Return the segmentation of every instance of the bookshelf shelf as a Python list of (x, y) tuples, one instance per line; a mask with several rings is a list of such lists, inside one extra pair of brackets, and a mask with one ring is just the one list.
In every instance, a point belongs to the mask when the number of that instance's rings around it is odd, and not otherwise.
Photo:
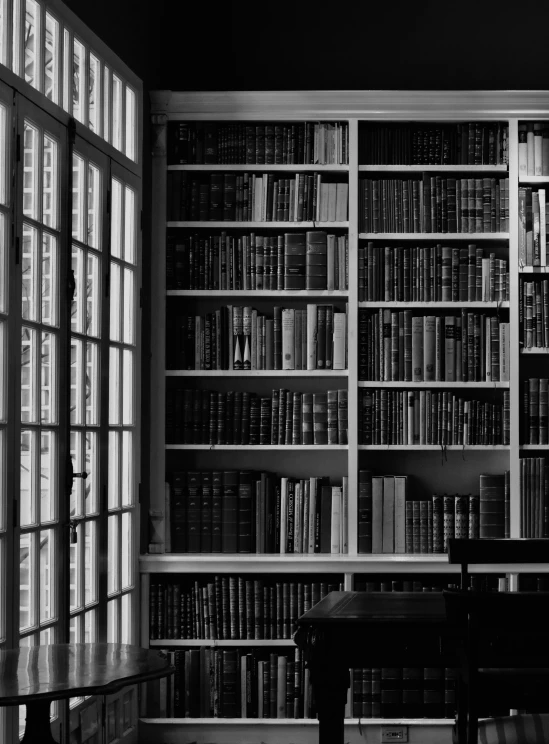
[(524, 274), (549, 273), (549, 266), (519, 266), (519, 271)]
[(509, 445), (418, 445), (402, 445), (392, 444), (390, 445), (385, 444), (381, 445), (358, 445), (358, 450), (375, 450), (379, 451), (388, 450), (419, 451), (436, 451), (441, 452), (442, 448), (449, 451), (460, 451), (464, 452), (471, 451), (500, 451), (504, 452), (510, 449)]
[(418, 242), (425, 241), (467, 241), (471, 242), (486, 241), (500, 241), (509, 239), (509, 234), (502, 232), (492, 233), (359, 233), (359, 239), (370, 240), (395, 240), (414, 241)]
[(549, 176), (542, 176), (524, 175), (519, 176), (519, 184), (532, 184), (530, 185), (539, 184), (545, 184), (549, 183)]
[(475, 382), (477, 381), (466, 382), (420, 381), (416, 382), (410, 381), (400, 381), (396, 382), (390, 381), (358, 381), (358, 387), (367, 388), (398, 388), (407, 387), (405, 388), (436, 389), (444, 388), (459, 389), (486, 388), (491, 389), (507, 389), (511, 386), (509, 382)]
[(522, 451), (528, 451), (545, 450), (549, 450), (549, 444), (536, 444), (538, 445), (530, 444), (522, 444), (524, 445), (520, 445), (521, 452)]
[(549, 347), (535, 347), (531, 348), (524, 348), (520, 349), (520, 355), (545, 355), (549, 354)]
[[(289, 718), (285, 719), (253, 718), (176, 718), (172, 719), (158, 718), (141, 718), (141, 722), (149, 724), (166, 724), (207, 726), (213, 724), (220, 724), (232, 726), (270, 726), (285, 727), (295, 725), (316, 727), (319, 720), (310, 718), (300, 719)], [(454, 721), (450, 719), (373, 719), (361, 719), (361, 726), (380, 725), (385, 726), (389, 725), (432, 726), (453, 726)], [(344, 720), (344, 726), (354, 726), (358, 727), (359, 719), (349, 719)]]
[(417, 173), (429, 172), (456, 173), (501, 174), (506, 174), (508, 171), (508, 165), (477, 165), (457, 164), (435, 165), (437, 164), (426, 165), (412, 164), (414, 165), (392, 164), (390, 165), (359, 165), (357, 169), (361, 172), (381, 172), (404, 173), (408, 172)]
[(295, 645), (293, 639), (248, 639), (234, 640), (190, 639), (170, 639), (150, 640), (150, 647), (199, 647), (203, 646), (210, 647), (252, 647), (256, 646), (269, 647), (286, 647)]
[(349, 169), (349, 165), (339, 164), (197, 164), (183, 165), (167, 165), (169, 171), (223, 172), (284, 172), (297, 173), (301, 172), (342, 173), (348, 173)]
[(168, 290), (165, 294), (169, 297), (204, 298), (217, 297), (221, 298), (226, 297), (246, 297), (248, 296), (256, 298), (283, 298), (306, 299), (315, 297), (328, 299), (337, 298), (347, 298), (349, 294), (347, 290), (298, 290), (294, 291), (290, 290)]
[(166, 223), (168, 228), (213, 229), (246, 229), (250, 230), (259, 229), (273, 229), (282, 230), (293, 228), (304, 230), (312, 230), (323, 229), (327, 230), (336, 229), (348, 229), (350, 222), (316, 222), (310, 221), (302, 222), (268, 221), (255, 222), (251, 221), (235, 221), (231, 222), (225, 221), (170, 221)]
[(373, 302), (362, 301), (357, 304), (359, 308), (375, 309), (380, 308), (386, 309), (390, 308), (397, 309), (401, 308), (436, 309), (459, 309), (464, 308), (488, 310), (493, 309), (509, 309), (509, 301), (498, 302), (494, 301), (481, 302), (483, 301), (454, 301), (444, 302), (440, 301), (426, 302), (379, 301)]
[(348, 445), (227, 445), (193, 444), (167, 444), (165, 450), (184, 450), (207, 451), (211, 450), (228, 451), (232, 450), (239, 451), (321, 451), (347, 451)]
[(166, 370), (166, 377), (243, 377), (252, 378), (256, 377), (277, 378), (311, 377), (324, 378), (341, 378), (348, 377), (348, 370)]

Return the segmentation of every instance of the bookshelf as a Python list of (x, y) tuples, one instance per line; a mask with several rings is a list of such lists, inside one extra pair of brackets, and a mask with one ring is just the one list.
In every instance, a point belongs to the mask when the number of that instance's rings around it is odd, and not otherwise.
[[(149, 604), (151, 586), (157, 583), (206, 581), (215, 576), (334, 582), (352, 590), (368, 575), (454, 578), (456, 573), (443, 554), (375, 554), (358, 552), (359, 470), (410, 476), (408, 487), (414, 500), (430, 499), (432, 493), (479, 493), (479, 474), (509, 472), (509, 535), (521, 537), (521, 454), (541, 458), (547, 445), (527, 444), (522, 438), (523, 379), (543, 376), (544, 347), (522, 348), (520, 281), (540, 280), (547, 267), (519, 264), (519, 184), (541, 189), (549, 177), (519, 174), (519, 123), (549, 119), (549, 94), (542, 92), (395, 92), (381, 91), (185, 93), (158, 91), (151, 94), (153, 149), (153, 221), (152, 310), (150, 504), (152, 513), (163, 512), (166, 474), (177, 470), (264, 470), (301, 478), (322, 473), (338, 484), (347, 479), (346, 553), (265, 554), (145, 553), (141, 556), (142, 644), (162, 648), (233, 647), (287, 648), (288, 640), (150, 639)], [(211, 313), (221, 305), (235, 305), (241, 300), (269, 317), (275, 305), (304, 309), (308, 303), (347, 306), (347, 368), (343, 370), (217, 369), (166, 369), (167, 321), (176, 312)], [(172, 231), (198, 235), (271, 236), (321, 230), (348, 239), (348, 288), (328, 290), (166, 288), (166, 236)], [(264, 396), (276, 387), (315, 394), (338, 388), (347, 390), (348, 412), (347, 443), (330, 445), (186, 443), (166, 442), (166, 388), (180, 384), (191, 389), (227, 391), (251, 389)], [(373, 314), (387, 309), (417, 316), (458, 316), (461, 312), (493, 316), (509, 326), (509, 381), (484, 378), (419, 380), (361, 379), (359, 372), (359, 313)], [(171, 219), (168, 181), (175, 173), (199, 181), (213, 174), (271, 178), (319, 176), (348, 186), (348, 218), (336, 221)], [(478, 231), (478, 224), (463, 232), (365, 232), (362, 196), (364, 179), (416, 181), (426, 173), (433, 179), (489, 179), (492, 184), (508, 178), (508, 220), (503, 229), (492, 223), (489, 232)], [(372, 300), (361, 297), (359, 283), (359, 250), (370, 244), (407, 251), (440, 245), (458, 249), (474, 244), (487, 258), (492, 252), (498, 261), (509, 261), (506, 297), (480, 299)], [(312, 164), (168, 164), (168, 128), (175, 122), (216, 123), (220, 126), (327, 122), (345, 125), (348, 133), (348, 163)], [(415, 395), (453, 395), (501, 404), (507, 396), (508, 441), (485, 445), (450, 440), (434, 444), (361, 442), (359, 404), (369, 390), (391, 395), (408, 391)], [(507, 127), (507, 162), (492, 164), (370, 164), (364, 150), (365, 131), (374, 125), (396, 127), (401, 124), (449, 127), (468, 122)], [(291, 740), (304, 743), (316, 740), (315, 720), (304, 718), (160, 718), (149, 715), (145, 703), (140, 724), (144, 741), (179, 741), (182, 733), (200, 744), (219, 740), (222, 726), (224, 742)], [(451, 719), (405, 719), (410, 742), (451, 742)], [(473, 567), (475, 573), (505, 575), (512, 589), (517, 589), (519, 573), (547, 573), (547, 566), (506, 565)], [(404, 720), (362, 717), (361, 725), (379, 737), (381, 726)], [(346, 719), (346, 741), (361, 741), (357, 717)]]

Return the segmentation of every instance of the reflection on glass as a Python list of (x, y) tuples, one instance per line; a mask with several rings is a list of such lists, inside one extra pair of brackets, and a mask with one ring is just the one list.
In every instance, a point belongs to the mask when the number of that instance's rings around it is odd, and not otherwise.
[(56, 336), (50, 333), (44, 332), (42, 336), (41, 361), (41, 422), (46, 424), (57, 423), (58, 418), (57, 407), (57, 390), (56, 377), (57, 361)]
[(108, 509), (117, 508), (120, 504), (120, 444), (121, 436), (120, 432), (110, 430), (109, 433), (109, 448), (108, 471)]
[(133, 435), (131, 431), (122, 431), (122, 503), (124, 506), (133, 505), (134, 501), (134, 489), (133, 466), (133, 456), (132, 441)]
[(111, 141), (111, 72), (107, 66), (104, 66), (104, 73), (103, 78), (104, 82), (103, 89), (103, 128), (104, 126), (103, 135), (104, 138), (109, 144)]
[(89, 342), (87, 345), (86, 374), (86, 388), (85, 392), (86, 398), (86, 424), (91, 425), (97, 425), (99, 421), (99, 355), (98, 344)]
[(71, 386), (70, 399), (70, 422), (74, 425), (82, 425), (84, 422), (83, 404), (84, 400), (84, 357), (83, 359), (84, 346), (82, 340), (71, 338), (71, 358), (70, 381)]
[(99, 337), (100, 333), (100, 322), (99, 317), (100, 303), (99, 299), (100, 285), (100, 259), (89, 251), (87, 259), (87, 282), (86, 303), (87, 307), (86, 318), (86, 331), (88, 335)]
[(113, 178), (111, 185), (111, 253), (113, 257), (122, 258), (121, 246), (122, 224), (122, 185), (118, 180)]
[(127, 186), (125, 188), (125, 213), (124, 236), (124, 260), (130, 263), (135, 263), (136, 213), (136, 207), (135, 192)]
[(7, 66), (9, 66), (8, 57), (8, 15), (7, 0), (0, 0), (0, 64)]
[(40, 530), (40, 553), (39, 557), (40, 567), (40, 582), (39, 586), (40, 600), (40, 623), (55, 618), (55, 534), (53, 529)]
[(71, 94), (72, 84), (70, 71), (71, 69), (70, 61), (71, 53), (71, 43), (70, 32), (64, 27), (63, 38), (63, 108), (66, 112), (71, 113)]
[(119, 515), (112, 515), (108, 517), (108, 559), (109, 567), (107, 581), (107, 588), (109, 595), (120, 590), (120, 562), (119, 539)]
[(85, 523), (85, 535), (84, 558), (85, 575), (84, 584), (84, 603), (86, 606), (97, 600), (97, 563), (98, 555), (97, 532), (95, 521), (90, 521)]
[(114, 347), (110, 347), (109, 352), (109, 425), (120, 425), (120, 350)]
[(38, 423), (37, 400), (37, 356), (38, 352), (37, 347), (37, 332), (31, 328), (23, 326), (21, 334), (21, 422), (27, 422)]
[[(5, 516), (6, 502), (6, 449), (6, 433), (4, 429), (0, 429), (0, 532), (4, 532), (6, 528)], [(3, 602), (1, 587), (0, 588), (0, 618), (1, 618)], [(3, 548), (3, 543), (0, 539), (0, 560), (1, 558), (1, 552)]]
[(69, 632), (69, 643), (78, 643), (82, 642), (81, 637), (81, 616), (80, 615), (76, 616), (72, 616), (70, 619)]
[(77, 543), (70, 543), (70, 610), (72, 611), (83, 607), (82, 567), (83, 568), (82, 560), (83, 558), (83, 537), (82, 522), (77, 525)]
[(133, 642), (132, 625), (132, 611), (131, 594), (127, 593), (122, 595), (121, 600), (122, 605), (121, 620), (121, 643), (131, 644)]
[[(6, 583), (4, 580), (0, 586), (0, 643), (4, 642), (6, 638), (6, 625), (5, 620), (6, 598)], [(0, 543), (0, 575), (4, 577), (4, 548), (5, 542), (3, 539)], [(1, 444), (2, 446), (2, 432), (0, 432), (0, 465), (2, 465)]]
[(119, 600), (117, 597), (112, 599), (107, 602), (107, 642), (110, 643), (120, 642), (118, 628)]
[(36, 523), (36, 515), (35, 500), (34, 496), (36, 492), (36, 439), (37, 433), (33, 431), (22, 429), (21, 434), (20, 471), (20, 524), (22, 527)]
[(43, 152), (43, 193), (42, 220), (45, 225), (54, 228), (59, 228), (58, 211), (58, 146), (57, 142), (47, 135), (44, 135)]
[(135, 148), (136, 134), (136, 96), (134, 91), (128, 86), (126, 86), (126, 132), (125, 153), (127, 157), (134, 161), (136, 160)]
[[(8, 172), (7, 157), (8, 139), (6, 130), (7, 120), (7, 111), (5, 106), (0, 103), (0, 204), (7, 204), (7, 184)], [(2, 0), (0, 0), (0, 9), (2, 6)]]
[(35, 564), (36, 541), (37, 533), (25, 533), (20, 536), (19, 592), (19, 601), (20, 605), (19, 616), (19, 629), (22, 630), (32, 627), (36, 624), (36, 609), (34, 599), (34, 591), (36, 587)]
[(99, 503), (98, 498), (99, 479), (98, 462), (98, 436), (96, 432), (86, 431), (85, 436), (85, 443), (86, 447), (85, 458), (85, 469), (88, 475), (85, 481), (85, 511), (86, 515), (94, 514), (98, 512)]
[(100, 135), (100, 124), (101, 120), (100, 115), (101, 89), (101, 72), (100, 61), (94, 54), (90, 52), (89, 61), (89, 92), (88, 115), (88, 125), (91, 131), (95, 132)]
[(56, 518), (57, 502), (56, 495), (57, 491), (56, 472), (56, 446), (56, 436), (55, 432), (46, 430), (40, 433), (41, 441), (41, 456), (40, 489), (40, 517), (42, 523), (52, 521)]
[(71, 255), (71, 266), (73, 273), (75, 284), (75, 289), (71, 306), (71, 331), (79, 333), (84, 333), (85, 328), (84, 321), (84, 312), (86, 292), (85, 290), (84, 267), (84, 262), (85, 254), (84, 250), (73, 244)]
[(39, 197), (39, 170), (41, 166), (41, 160), (39, 156), (40, 140), (38, 129), (25, 120), (24, 125), (23, 152), (23, 214), (28, 217), (36, 220), (40, 220)]
[(101, 170), (92, 164), (88, 164), (88, 229), (87, 244), (91, 247), (101, 251), (101, 218), (102, 214), (100, 202), (101, 176)]
[[(83, 467), (82, 451), (83, 433), (79, 431), (71, 430), (70, 435), (70, 453), (72, 461), (73, 472), (82, 472), (85, 468), (87, 473), (87, 468)], [(72, 489), (70, 497), (70, 512), (71, 518), (83, 515), (83, 501), (84, 479), (74, 478), (72, 485)]]
[(8, 300), (8, 280), (6, 260), (7, 258), (6, 254), (7, 252), (5, 242), (5, 226), (6, 226), (4, 214), (0, 212), (0, 312), (7, 312)]
[(134, 388), (134, 368), (133, 361), (134, 351), (123, 349), (123, 373), (122, 396), (122, 425), (132, 425), (134, 422), (134, 398), (133, 394)]
[(6, 407), (6, 361), (7, 357), (6, 352), (6, 339), (7, 333), (5, 332), (6, 324), (0, 320), (0, 422), (5, 422), (7, 414)]
[(85, 197), (85, 163), (82, 157), (77, 154), (73, 154), (73, 170), (72, 193), (72, 237), (81, 242), (85, 242), (85, 221), (84, 217), (85, 213), (84, 209)]
[(47, 98), (51, 100), (55, 103), (59, 103), (59, 58), (60, 54), (59, 23), (46, 11), (45, 40), (45, 45), (44, 66), (45, 70), (44, 87), (44, 92)]
[(112, 143), (115, 148), (120, 151), (122, 150), (123, 114), (122, 81), (113, 73), (112, 80), (112, 99), (113, 121), (113, 136)]
[(46, 325), (56, 326), (58, 323), (57, 311), (58, 305), (58, 265), (57, 240), (55, 237), (44, 232), (42, 236), (41, 286), (42, 304), (42, 323)]
[(38, 254), (38, 231), (24, 223), (23, 228), (22, 253), (21, 261), (22, 279), (22, 318), (30, 320), (39, 321), (39, 300), (40, 278), (39, 280), (40, 268)]
[(122, 315), (121, 308), (123, 305), (123, 301), (121, 281), (121, 265), (111, 260), (110, 267), (110, 339), (113, 341), (121, 341), (121, 333)]
[(131, 512), (126, 511), (122, 513), (122, 542), (121, 546), (122, 564), (122, 572), (121, 576), (122, 584), (122, 590), (132, 587), (133, 582), (132, 562), (133, 548), (132, 521), (133, 516)]
[(134, 314), (135, 310), (134, 279), (134, 270), (125, 268), (124, 271), (124, 302), (123, 325), (123, 342), (127, 344), (134, 344), (134, 338), (135, 318)]
[(12, 70), (16, 75), (21, 76), (22, 29), (22, 0), (13, 0), (12, 13), (13, 32), (12, 39)]
[(79, 122), (84, 122), (84, 99), (86, 75), (85, 64), (85, 46), (75, 38), (73, 40), (73, 57), (72, 80), (72, 95), (73, 115)]
[(87, 643), (95, 642), (97, 639), (97, 614), (95, 609), (91, 609), (86, 611), (84, 615), (85, 635), (84, 642)]
[[(56, 626), (51, 626), (46, 628), (39, 633), (39, 645), (48, 645), (52, 644), (56, 642)], [(50, 714), (53, 715), (53, 712), (50, 707)]]
[(24, 40), (25, 44), (25, 81), (31, 84), (34, 88), (38, 89), (39, 83), (38, 54), (38, 41), (40, 37), (40, 8), (34, 0), (26, 0), (25, 5), (25, 36)]

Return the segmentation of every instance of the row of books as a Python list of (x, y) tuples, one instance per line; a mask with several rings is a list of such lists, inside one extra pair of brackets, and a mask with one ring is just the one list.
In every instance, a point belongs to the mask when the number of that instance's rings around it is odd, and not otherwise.
[(461, 315), (412, 315), (412, 310), (392, 311), (388, 309), (381, 309), (375, 312), (361, 308), (358, 312), (358, 370), (359, 380), (380, 381), (443, 381), (448, 382), (509, 381), (510, 355), (509, 322), (499, 322), (499, 316), (468, 312), (462, 308)]
[[(175, 331), (169, 322), (167, 332), (168, 364), (174, 368), (189, 370), (342, 370), (346, 368), (347, 345), (346, 322), (347, 316), (345, 311), (339, 312), (331, 305), (309, 304), (302, 309), (273, 306), (273, 317), (267, 317), (250, 306), (223, 306), (204, 316), (177, 316)], [(175, 343), (168, 344), (175, 336)]]
[(374, 123), (363, 124), (359, 129), (359, 150), (361, 163), (376, 165), (447, 165), (451, 164), (476, 165), (499, 165), (508, 163), (508, 125), (502, 122), (464, 122), (455, 124), (431, 123), (427, 124), (417, 123)]
[(549, 204), (547, 204), (545, 189), (534, 189), (528, 186), (521, 186), (518, 190), (519, 245), (519, 266), (548, 266), (547, 255), (547, 244), (549, 216)]
[(519, 285), (519, 318), (520, 340), (524, 348), (549, 348), (549, 280), (544, 279), (530, 282), (520, 280)]
[(464, 248), (443, 246), (439, 244), (421, 247), (383, 246), (369, 241), (366, 246), (358, 245), (358, 301), (376, 302), (380, 301), (393, 302), (450, 302), (485, 301), (500, 302), (509, 300), (509, 268), (507, 260), (497, 258), (492, 251), (486, 257), (484, 248), (471, 244)]
[(348, 218), (348, 181), (329, 181), (319, 173), (299, 173), (292, 177), (283, 177), (277, 173), (215, 173), (200, 176), (184, 171), (168, 171), (168, 221), (189, 221), (297, 222), (302, 221), (329, 222), (345, 222)]
[(509, 391), (504, 389), (502, 403), (466, 398), (447, 391), (375, 389), (359, 390), (359, 443), (366, 445), (458, 445), (467, 446), (478, 445), (489, 446), (510, 444), (510, 420)]
[(169, 536), (169, 545), (165, 545), (165, 552), (192, 553), (330, 553), (339, 554), (348, 552), (348, 478), (343, 476), (340, 484), (332, 484), (327, 477), (312, 476), (304, 479), (276, 475), (263, 471), (236, 470), (232, 471), (175, 471), (166, 489), (165, 524), (165, 541)]
[(529, 378), (523, 381), (523, 430), (522, 443), (532, 445), (544, 445), (549, 444), (549, 435), (548, 431), (549, 417), (549, 378)]
[(254, 639), (258, 640), (291, 639), (299, 617), (310, 609), (331, 591), (343, 591), (343, 584), (324, 581), (281, 581), (277, 578), (252, 578), (241, 575), (222, 575), (200, 581), (196, 580), (187, 584), (175, 583), (151, 583), (149, 599), (150, 639), (186, 639), (231, 640)]
[(545, 457), (525, 457), (520, 459), (521, 529), (521, 537), (528, 538), (549, 538), (549, 467)]
[(549, 128), (546, 122), (524, 122), (518, 124), (518, 159), (519, 177), (526, 176), (542, 176), (549, 175)]
[(358, 510), (358, 553), (447, 553), (447, 539), (452, 538), (484, 538), (509, 536), (509, 471), (503, 474), (479, 474), (479, 494), (434, 494), (428, 499), (412, 499), (409, 494), (407, 476), (375, 475), (369, 470), (359, 470)]
[(198, 122), (178, 121), (168, 123), (168, 135), (167, 152), (168, 164), (348, 164), (349, 139), (347, 122), (306, 122), (284, 123), (279, 122), (239, 123)]
[(289, 233), (265, 236), (257, 235), (253, 232), (245, 235), (232, 235), (225, 231), (207, 236), (170, 231), (167, 238), (166, 257), (166, 290), (266, 290), (311, 289), (344, 290), (348, 289), (348, 235), (329, 234), (324, 231), (309, 231), (305, 233)]
[(423, 179), (360, 179), (359, 184), (359, 209), (360, 231), (370, 233), (484, 233), (507, 232), (509, 228), (509, 203), (508, 199), (509, 183), (508, 178), (446, 178), (424, 174)]
[(220, 392), (208, 390), (196, 390), (168, 387), (166, 391), (166, 443), (171, 444), (175, 443), (192, 444), (268, 445), (330, 445), (347, 444), (348, 415), (347, 411), (348, 389), (331, 390), (321, 393), (308, 393), (294, 392), (283, 389), (273, 390), (271, 396), (262, 396), (253, 392), (239, 391)]

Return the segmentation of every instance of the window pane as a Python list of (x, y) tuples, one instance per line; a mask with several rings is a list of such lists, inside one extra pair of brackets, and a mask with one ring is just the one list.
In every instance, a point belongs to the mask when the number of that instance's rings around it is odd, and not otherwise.
[(91, 247), (100, 250), (102, 249), (101, 230), (101, 219), (102, 215), (101, 210), (100, 192), (101, 186), (101, 173), (100, 169), (91, 164), (88, 164), (88, 237), (87, 244)]
[(132, 561), (133, 555), (132, 512), (126, 511), (122, 513), (122, 542), (121, 546), (122, 566), (122, 572), (121, 577), (122, 581), (121, 588), (123, 590), (133, 586), (133, 565)]
[(87, 311), (86, 316), (87, 324), (86, 331), (88, 335), (99, 337), (100, 331), (100, 259), (89, 251), (87, 261), (87, 291), (86, 295), (87, 305)]
[(8, 7), (7, 0), (0, 0), (0, 63), (8, 67), (9, 67), (8, 56), (8, 28), (11, 32), (11, 24), (8, 15)]
[(119, 264), (111, 261), (110, 268), (110, 339), (113, 341), (121, 341), (121, 332), (122, 316), (121, 312), (122, 298), (121, 273), (121, 268)]
[(56, 472), (56, 437), (55, 432), (49, 431), (42, 431), (40, 435), (41, 437), (41, 474), (40, 489), (41, 499), (40, 506), (41, 512), (40, 516), (42, 524), (43, 523), (55, 520), (57, 510), (57, 493), (58, 495)]
[(103, 137), (109, 144), (111, 141), (111, 124), (110, 119), (111, 105), (110, 101), (111, 93), (111, 71), (105, 65), (103, 79), (104, 79), (103, 94)]
[(55, 601), (55, 533), (53, 529), (40, 530), (40, 623), (54, 618), (56, 614)]
[(22, 274), (22, 318), (28, 320), (39, 321), (39, 293), (40, 285), (39, 274), (40, 270), (38, 254), (38, 231), (26, 224), (23, 224), (22, 257), (22, 262), (21, 266)]
[(58, 326), (58, 321), (57, 313), (59, 296), (58, 291), (58, 246), (56, 237), (44, 232), (42, 236), (42, 263), (41, 267), (42, 271), (41, 283), (42, 299), (42, 315), (41, 320), (44, 325)]
[(125, 188), (125, 213), (124, 236), (124, 260), (130, 263), (135, 263), (135, 247), (136, 225), (136, 211), (135, 192), (127, 186)]
[(122, 184), (115, 179), (112, 179), (111, 190), (111, 254), (115, 257), (122, 258), (121, 245), (122, 221)]
[(86, 424), (91, 425), (99, 425), (99, 390), (100, 386), (99, 375), (99, 352), (97, 343), (87, 343), (86, 376)]
[(58, 190), (58, 143), (47, 135), (44, 135), (43, 170), (43, 215), (42, 220), (45, 225), (56, 229), (59, 227)]
[(42, 338), (41, 361), (41, 422), (47, 424), (57, 423), (58, 419), (57, 392), (57, 339), (52, 333), (43, 333)]
[[(99, 481), (98, 448), (98, 436), (96, 432), (86, 431), (85, 436), (86, 451), (85, 456), (85, 469), (88, 475), (85, 481), (85, 511), (86, 515), (94, 514), (98, 512), (99, 503), (98, 498)], [(74, 471), (78, 473), (83, 471)]]
[(120, 467), (121, 463), (120, 458), (120, 451), (121, 433), (116, 431), (109, 431), (109, 454), (108, 477), (108, 508), (112, 509), (120, 506)]
[(100, 124), (101, 120), (100, 115), (101, 89), (101, 70), (100, 61), (90, 51), (89, 64), (89, 96), (88, 125), (90, 129), (100, 135)]
[[(6, 433), (4, 429), (0, 429), (0, 532), (4, 532), (6, 528), (6, 475), (6, 454), (5, 450), (6, 444)], [(0, 615), (2, 611), (1, 608), (2, 603), (1, 588), (0, 586)], [(2, 549), (3, 542), (0, 539), (0, 552)]]
[(84, 217), (85, 213), (84, 209), (85, 191), (85, 164), (83, 158), (74, 153), (73, 158), (73, 178), (72, 189), (73, 193), (72, 200), (72, 237), (81, 242), (85, 243), (85, 222)]
[(86, 76), (85, 63), (85, 46), (75, 38), (73, 40), (73, 64), (72, 87), (72, 96), (73, 114), (74, 118), (81, 122), (84, 122), (84, 97)]
[[(82, 626), (82, 616), (78, 615), (70, 618), (69, 633), (69, 643), (78, 643), (82, 642), (82, 634), (81, 630)], [(80, 699), (78, 698), (72, 698), (71, 700)]]
[(133, 640), (132, 635), (132, 609), (131, 594), (127, 593), (122, 595), (121, 602), (122, 606), (121, 617), (121, 643), (131, 644)]
[(85, 589), (84, 600), (85, 606), (97, 601), (97, 567), (98, 555), (97, 532), (97, 526), (95, 521), (90, 521), (85, 523), (85, 546), (84, 550), (85, 554), (84, 560), (85, 572)]
[(84, 345), (81, 340), (72, 338), (71, 343), (71, 390), (70, 421), (72, 425), (83, 425), (84, 421), (84, 413), (83, 409), (84, 395)]
[(13, 24), (13, 34), (12, 38), (13, 42), (12, 47), (12, 70), (16, 75), (21, 76), (21, 61), (22, 39), (22, 0), (13, 0), (13, 14), (12, 18)]
[(85, 629), (84, 642), (87, 643), (95, 642), (97, 639), (97, 613), (95, 609), (87, 610), (84, 615), (84, 621)]
[(19, 628), (22, 630), (36, 626), (36, 607), (35, 594), (37, 587), (35, 571), (36, 571), (36, 533), (25, 533), (20, 536), (20, 574), (19, 578), (20, 590), (20, 599)]
[(124, 304), (123, 323), (123, 342), (127, 344), (135, 344), (134, 334), (135, 322), (135, 308), (134, 285), (134, 278), (135, 272), (131, 269), (124, 268), (124, 283), (123, 300)]
[(123, 114), (122, 81), (113, 73), (112, 82), (112, 100), (113, 122), (113, 133), (112, 144), (117, 150), (122, 151)]
[(20, 470), (20, 525), (23, 527), (36, 523), (36, 501), (35, 497), (36, 489), (36, 432), (29, 430), (22, 430), (21, 435)]
[(129, 506), (134, 504), (134, 477), (133, 466), (134, 462), (133, 455), (133, 433), (130, 431), (123, 431), (122, 436), (122, 502), (123, 506)]
[[(57, 630), (56, 626), (51, 626), (46, 628), (39, 633), (39, 645), (49, 645), (55, 643), (57, 634), (56, 631)], [(53, 712), (53, 705), (50, 709), (50, 714), (54, 713)]]
[(84, 262), (85, 254), (83, 249), (73, 245), (72, 248), (72, 268), (75, 284), (75, 289), (71, 307), (71, 331), (79, 333), (85, 333), (85, 312), (84, 314), (86, 296), (84, 278)]
[(77, 535), (77, 543), (70, 543), (70, 610), (73, 611), (83, 607), (82, 567), (83, 541), (83, 534), (82, 523), (79, 523), (76, 529)]
[(40, 7), (32, 0), (26, 0), (25, 29), (25, 81), (29, 83), (38, 90), (39, 88), (39, 68), (37, 51), (38, 49), (38, 41), (40, 37)]
[[(2, 581), (0, 588), (0, 643), (5, 641), (6, 637), (5, 611), (6, 609), (6, 597), (5, 593), (6, 589), (6, 582)], [(4, 551), (5, 541), (0, 539), (0, 575), (4, 577), (5, 566), (4, 565)], [(0, 433), (0, 446), (1, 444), (1, 431)]]
[(125, 154), (132, 160), (136, 160), (135, 146), (136, 138), (136, 96), (133, 90), (126, 85), (126, 131)]
[(114, 347), (110, 347), (109, 372), (109, 425), (120, 425), (120, 370), (120, 350)]
[[(80, 431), (76, 431), (72, 430), (70, 434), (70, 452), (72, 460), (73, 472), (78, 473), (84, 471), (83, 448), (83, 441), (84, 433)], [(71, 517), (79, 516), (83, 516), (83, 504), (84, 480), (76, 477), (73, 481), (70, 499), (70, 511)]]
[(132, 425), (134, 421), (134, 370), (133, 357), (134, 353), (130, 350), (124, 349), (123, 354), (123, 380), (122, 393), (123, 397), (122, 404), (122, 425)]
[[(7, 157), (8, 144), (7, 129), (7, 111), (5, 106), (0, 104), (0, 204), (8, 204), (7, 193), (8, 166)], [(1, 4), (2, 0), (0, 0), (0, 8)]]
[(39, 149), (40, 147), (39, 131), (27, 121), (24, 122), (24, 150), (23, 173), (23, 214), (26, 216), (36, 220), (40, 220), (39, 189), (39, 170), (41, 165)]
[(5, 233), (6, 223), (4, 214), (0, 212), (0, 312), (7, 312), (8, 300), (7, 261), (7, 252), (5, 243), (6, 231)]
[(44, 67), (45, 71), (44, 88), (44, 92), (47, 97), (55, 103), (59, 103), (59, 66), (60, 50), (59, 23), (46, 11), (45, 44), (45, 62)]
[(7, 358), (6, 349), (6, 345), (7, 327), (5, 323), (0, 321), (0, 422), (5, 422), (7, 417), (6, 402), (6, 378), (7, 380), (6, 367)]
[(21, 422), (29, 422), (38, 423), (37, 404), (37, 367), (36, 363), (37, 359), (37, 332), (33, 329), (23, 326), (22, 328), (21, 365)]
[(63, 36), (63, 107), (66, 112), (71, 113), (71, 95), (72, 83), (70, 57), (71, 59), (71, 43), (70, 32), (64, 27)]
[(108, 517), (108, 570), (107, 585), (108, 595), (120, 590), (120, 562), (119, 539), (119, 515), (115, 514)]
[(119, 642), (118, 622), (119, 606), (119, 598), (115, 598), (108, 601), (107, 606), (107, 643), (114, 643)]

